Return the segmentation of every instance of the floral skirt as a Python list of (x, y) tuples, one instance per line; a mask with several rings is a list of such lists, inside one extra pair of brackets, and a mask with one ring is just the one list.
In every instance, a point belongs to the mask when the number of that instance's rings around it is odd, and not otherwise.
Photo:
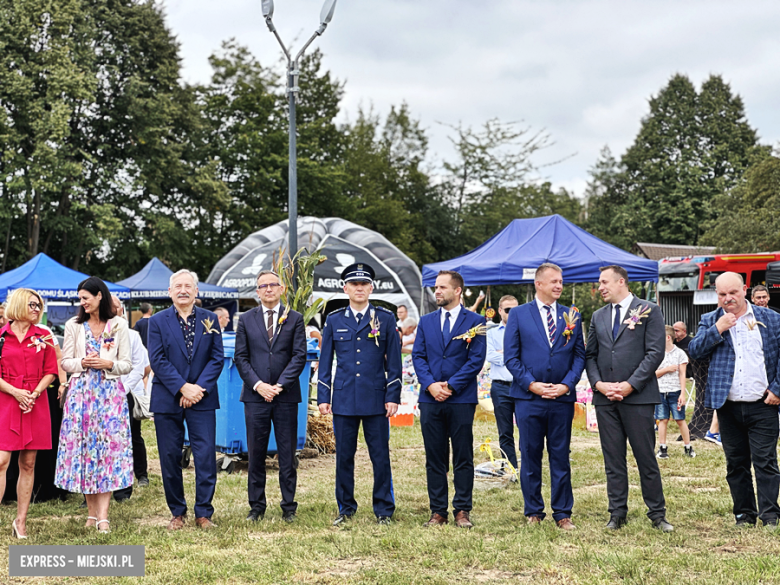
[(133, 481), (133, 460), (128, 403), (124, 392), (116, 379), (106, 379), (103, 371), (88, 369), (78, 377), (72, 377), (64, 408), (59, 441), (55, 485), (70, 492), (89, 494), (106, 493), (132, 486)]

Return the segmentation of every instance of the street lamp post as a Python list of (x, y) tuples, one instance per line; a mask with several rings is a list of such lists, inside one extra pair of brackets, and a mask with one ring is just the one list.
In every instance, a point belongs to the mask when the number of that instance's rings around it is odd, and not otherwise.
[(299, 90), (297, 83), (299, 73), (298, 66), (299, 60), (315, 38), (322, 35), (332, 18), (337, 0), (326, 0), (322, 8), (320, 18), (320, 25), (298, 53), (293, 59), (281, 39), (272, 20), (274, 9), (273, 0), (262, 0), (262, 13), (269, 30), (273, 33), (280, 45), (287, 60), (287, 87), (289, 110), (289, 155), (288, 208), (289, 227), (288, 238), (288, 252), (292, 258), (298, 251), (297, 228), (297, 173), (296, 110), (296, 95)]

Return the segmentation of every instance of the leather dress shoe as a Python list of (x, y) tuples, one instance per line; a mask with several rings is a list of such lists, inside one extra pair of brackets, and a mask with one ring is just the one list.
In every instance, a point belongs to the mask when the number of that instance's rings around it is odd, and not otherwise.
[(455, 514), (455, 523), (458, 528), (464, 528), (468, 529), (473, 528), (473, 524), (470, 520), (468, 511), (460, 511)]
[(183, 528), (186, 522), (186, 518), (183, 514), (179, 516), (174, 516), (169, 522), (167, 529), (170, 530), (179, 530)]
[(142, 476), (138, 478), (138, 486), (141, 487), (145, 487), (149, 486), (149, 480), (147, 476)]
[(624, 526), (627, 522), (625, 517), (615, 516), (611, 516), (609, 521), (606, 526), (607, 529), (612, 530), (618, 530)]
[(736, 516), (736, 521), (735, 525), (738, 527), (749, 526), (747, 527), (752, 527), (756, 525), (756, 520), (750, 517), (745, 514), (741, 514)]
[(249, 521), (256, 522), (263, 519), (264, 517), (264, 512), (262, 512), (258, 510), (250, 510), (249, 514), (247, 515), (246, 520)]
[(558, 528), (568, 531), (576, 530), (577, 528), (576, 526), (569, 517), (565, 517), (560, 519), (561, 520), (556, 521)]
[(527, 523), (530, 525), (542, 524), (543, 518), (539, 516), (535, 515), (531, 515), (527, 517)]
[(203, 529), (212, 529), (217, 527), (217, 525), (213, 523), (210, 519), (205, 517), (196, 518), (196, 527)]
[(387, 526), (391, 525), (391, 517), (387, 516), (381, 516), (377, 517), (377, 524), (380, 525)]
[(653, 527), (660, 530), (665, 533), (669, 533), (674, 531), (674, 527), (663, 517), (662, 518), (658, 518), (653, 521)]
[(339, 514), (333, 522), (332, 525), (334, 526), (338, 526), (346, 524), (352, 518), (352, 514), (346, 515), (348, 514)]
[(437, 513), (432, 513), (430, 519), (422, 526), (426, 527), (439, 526), (445, 525), (449, 522), (447, 517)]
[(284, 512), (282, 518), (284, 522), (289, 523), (293, 523), (297, 517), (295, 512)]

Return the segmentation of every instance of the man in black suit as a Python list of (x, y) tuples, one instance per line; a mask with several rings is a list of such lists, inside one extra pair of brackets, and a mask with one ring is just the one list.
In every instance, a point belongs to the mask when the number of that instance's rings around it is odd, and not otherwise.
[(248, 483), (248, 495), (250, 510), (246, 520), (256, 521), (264, 516), (266, 508), (266, 471), (265, 464), (271, 427), (273, 422), (279, 463), (279, 480), (282, 497), (281, 505), (284, 521), (294, 522), (297, 508), (295, 497), (297, 474), (294, 463), (298, 432), (298, 406), (302, 399), (299, 378), (306, 364), (306, 347), (305, 328), (302, 315), (282, 305), (280, 299), (285, 290), (278, 275), (271, 270), (259, 272), (257, 279), (257, 292), (261, 302), (260, 306), (240, 316), (235, 340), (235, 362), (244, 383), (240, 399), (244, 404), (249, 456)]
[(139, 307), (142, 314), (141, 318), (134, 325), (133, 329), (139, 333), (144, 347), (148, 350), (147, 340), (148, 334), (149, 319), (154, 314), (154, 310), (151, 304), (144, 302)]
[(594, 313), (591, 320), (586, 351), (586, 371), (594, 392), (593, 403), (595, 407), (606, 471), (610, 518), (606, 528), (616, 530), (626, 523), (629, 487), (626, 457), (626, 439), (630, 444), (639, 469), (642, 494), (653, 526), (667, 533), (674, 529), (665, 519), (666, 510), (660, 473), (655, 455), (654, 406), (660, 402), (656, 372), (665, 355), (665, 332), (663, 315), (657, 305), (634, 297), (629, 290), (627, 272), (620, 265), (601, 268), (599, 291), (607, 305)]

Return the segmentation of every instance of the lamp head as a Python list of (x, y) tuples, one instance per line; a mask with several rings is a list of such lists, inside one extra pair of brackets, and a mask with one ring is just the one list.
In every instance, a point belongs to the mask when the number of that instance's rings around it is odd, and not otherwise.
[(274, 10), (274, 5), (273, 0), (262, 0), (262, 12), (264, 18), (272, 18)]
[(320, 19), (321, 23), (319, 28), (317, 30), (317, 34), (320, 35), (323, 33), (327, 26), (330, 22), (333, 16), (337, 0), (325, 0), (324, 4), (321, 11)]

